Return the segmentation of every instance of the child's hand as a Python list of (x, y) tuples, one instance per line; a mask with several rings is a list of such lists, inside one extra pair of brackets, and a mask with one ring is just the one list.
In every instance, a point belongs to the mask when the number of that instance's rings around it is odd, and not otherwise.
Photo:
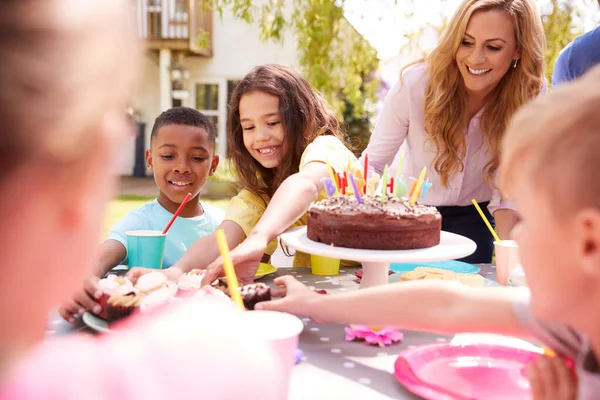
[[(269, 242), (262, 235), (251, 235), (231, 251), (230, 254), (236, 273), (237, 277), (241, 284), (245, 284), (252, 283), (262, 257)], [(223, 261), (221, 256), (207, 267), (206, 274), (202, 281), (202, 285), (209, 285), (223, 275)]]
[(280, 311), (311, 318), (318, 323), (322, 323), (326, 321), (320, 320), (317, 314), (317, 308), (314, 301), (319, 300), (322, 296), (309, 288), (291, 276), (283, 276), (275, 279), (274, 283), (279, 287), (272, 292), (274, 297), (283, 297), (281, 299), (258, 303), (254, 309)]
[(59, 309), (59, 313), (63, 319), (74, 324), (76, 321), (75, 316), (82, 315), (87, 310), (88, 310), (98, 315), (102, 311), (102, 307), (96, 301), (102, 297), (102, 292), (98, 286), (99, 278), (95, 276), (92, 276), (84, 282), (84, 287), (62, 305)]
[(572, 371), (567, 366), (564, 360), (559, 357), (555, 357), (539, 356), (535, 363), (531, 363), (527, 369), (527, 375), (531, 385), (532, 395), (534, 400), (567, 400), (576, 399), (577, 391), (577, 380)]

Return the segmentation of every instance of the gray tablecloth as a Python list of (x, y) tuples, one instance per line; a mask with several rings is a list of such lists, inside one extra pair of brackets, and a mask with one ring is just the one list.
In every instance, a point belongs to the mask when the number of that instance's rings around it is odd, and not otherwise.
[[(346, 342), (345, 337), (344, 325), (335, 324), (319, 325), (304, 317), (305, 328), (300, 337), (299, 348), (305, 353), (302, 362), (293, 369), (290, 386), (289, 400), (330, 399), (419, 399), (404, 388), (393, 376), (393, 367), (397, 354), (402, 350), (423, 344), (450, 341), (452, 337), (404, 330), (404, 337), (401, 342), (385, 348), (381, 348), (356, 342)], [(263, 278), (263, 282), (271, 284), (275, 277), (290, 274), (307, 285), (333, 293), (358, 289), (353, 268), (341, 269), (339, 276), (325, 277), (312, 275), (309, 268), (280, 268), (277, 273)], [(87, 331), (86, 327), (80, 324), (74, 327), (63, 321), (58, 315), (54, 315), (51, 319), (47, 336), (49, 340), (54, 336), (77, 331)], [(490, 280), (495, 280), (495, 267), (490, 265), (479, 265), (482, 275)]]

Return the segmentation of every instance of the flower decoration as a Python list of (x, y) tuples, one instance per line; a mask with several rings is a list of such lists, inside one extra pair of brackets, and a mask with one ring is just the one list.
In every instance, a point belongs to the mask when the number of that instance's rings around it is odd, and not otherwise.
[(403, 337), (403, 333), (396, 328), (390, 327), (376, 328), (363, 325), (354, 325), (345, 328), (346, 336), (346, 341), (363, 341), (370, 345), (376, 345), (380, 347), (390, 346), (395, 342), (401, 341)]

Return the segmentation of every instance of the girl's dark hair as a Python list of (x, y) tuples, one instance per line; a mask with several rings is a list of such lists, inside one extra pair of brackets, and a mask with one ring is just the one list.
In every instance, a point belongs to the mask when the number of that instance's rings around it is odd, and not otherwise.
[[(241, 187), (259, 195), (264, 195), (270, 198), (285, 179), (298, 171), (302, 155), (308, 145), (319, 135), (333, 135), (344, 141), (339, 122), (335, 113), (317, 91), (299, 74), (287, 67), (273, 64), (256, 67), (239, 82), (232, 94), (229, 106), (229, 116), (227, 125), (228, 153), (233, 170)], [(240, 120), (239, 105), (243, 95), (257, 91), (278, 97), (284, 135), (281, 161), (278, 167), (273, 169), (266, 169), (248, 153), (243, 141), (243, 131)]]

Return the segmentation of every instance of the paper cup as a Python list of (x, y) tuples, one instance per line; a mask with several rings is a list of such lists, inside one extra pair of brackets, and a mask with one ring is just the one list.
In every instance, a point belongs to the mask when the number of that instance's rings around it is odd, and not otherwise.
[(279, 363), (277, 370), (281, 372), (280, 380), (272, 383), (277, 386), (277, 398), (284, 399), (288, 398), (289, 385), (292, 367), (295, 365), (295, 358), (298, 345), (299, 336), (303, 329), (304, 325), (300, 319), (290, 314), (275, 311), (256, 310), (244, 312), (241, 316), (247, 329), (258, 335), (258, 337), (266, 339), (274, 351), (277, 356), (275, 362)]
[(311, 254), (311, 260), (312, 274), (322, 276), (334, 276), (339, 274), (340, 264), (340, 259), (330, 258)]
[(513, 240), (504, 240), (500, 242), (494, 242), (496, 262), (496, 278), (499, 283), (506, 286), (508, 283), (509, 278), (514, 270), (520, 264), (517, 243)]
[(154, 269), (162, 269), (162, 264), (166, 239), (166, 235), (160, 231), (144, 230), (126, 231), (127, 243), (127, 254), (130, 267), (142, 267)]

